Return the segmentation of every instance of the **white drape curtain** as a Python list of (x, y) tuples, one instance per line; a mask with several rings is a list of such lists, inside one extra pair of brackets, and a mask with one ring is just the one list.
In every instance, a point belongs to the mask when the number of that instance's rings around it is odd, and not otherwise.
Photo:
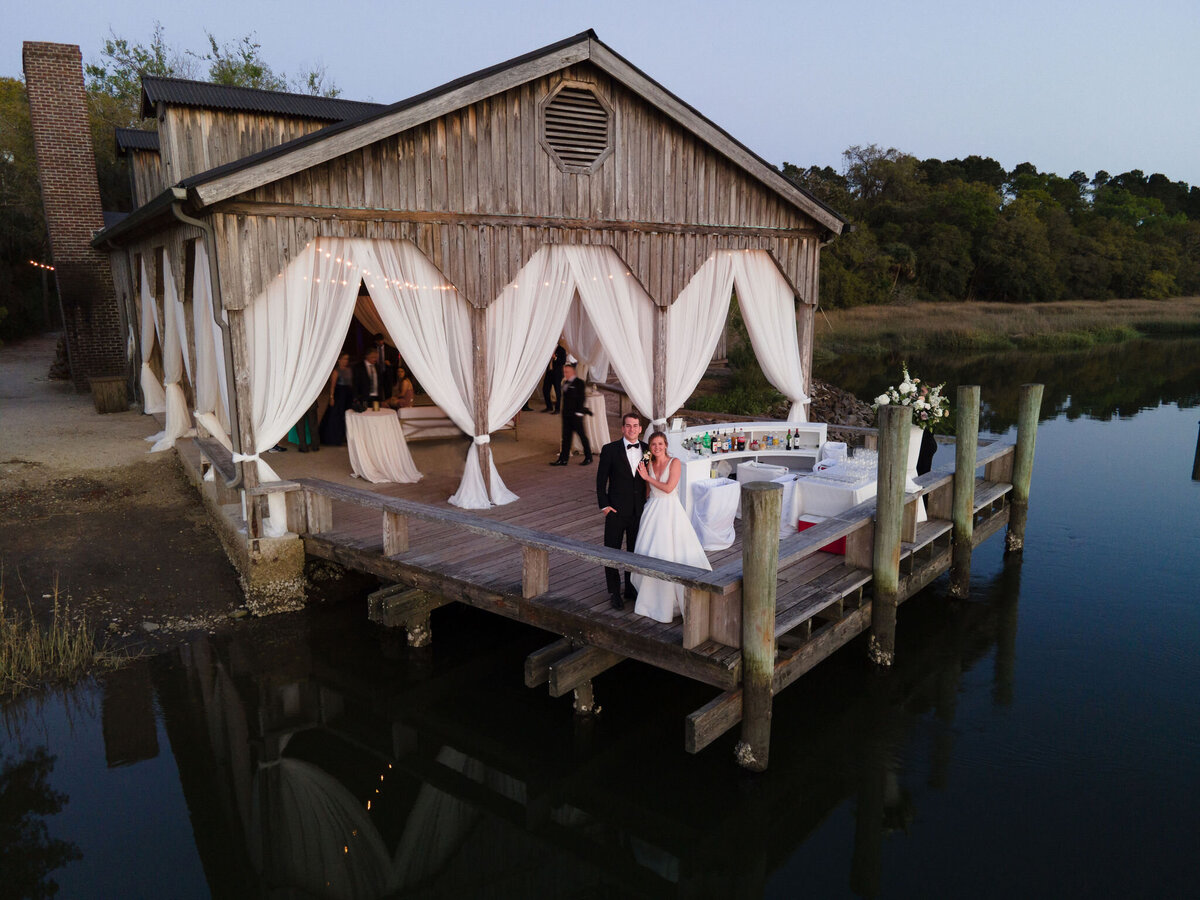
[(143, 397), (143, 412), (147, 414), (159, 413), (165, 411), (165, 399), (163, 386), (149, 364), (157, 338), (161, 344), (162, 327), (158, 320), (155, 300), (150, 284), (145, 263), (142, 259), (140, 274), (140, 302), (141, 366), (140, 379)]
[[(460, 487), (450, 502), (471, 509), (514, 500), (492, 463), (490, 498), (484, 488), (477, 447), (515, 414), (540, 381), (552, 347), (571, 321), (568, 343), (594, 366), (607, 357), (636, 409), (652, 417), (654, 304), (611, 246), (559, 245), (542, 247), (486, 311), (489, 400), (485, 433), (475, 434), (471, 308), (446, 279), (412, 242), (325, 238), (311, 245), (247, 309), (245, 319), (252, 363), (251, 392), (256, 443), (251, 459), (276, 444), (316, 397), (333, 367), (355, 308), (360, 279), (366, 284), (379, 325), (374, 327), (391, 335), (411, 371), (427, 388), (433, 400), (460, 429), (474, 437)], [(802, 418), (804, 396), (792, 292), (766, 252), (721, 251), (703, 265), (667, 314), (666, 416), (681, 407), (704, 373), (726, 319), (732, 286), (736, 283), (752, 344), (768, 379), (794, 402), (790, 420)], [(268, 533), (282, 533), (284, 518), (282, 496), (272, 496)], [(259, 458), (260, 480), (275, 480), (274, 472)]]
[(195, 418), (211, 434), (228, 446), (230, 430), (227, 376), (225, 366), (224, 340), (221, 329), (214, 319), (208, 256), (203, 241), (197, 240), (195, 244), (195, 257), (193, 287), (193, 329), (196, 347), (196, 362), (193, 375), (193, 383), (195, 390)]
[(804, 404), (810, 399), (804, 391), (805, 379), (800, 355), (795, 308), (795, 295), (767, 251), (725, 251), (731, 259), (741, 312), (759, 364), (767, 380), (787, 397), (792, 404), (787, 421), (799, 422), (807, 419)]
[(595, 382), (603, 382), (607, 380), (610, 366), (609, 360), (599, 335), (586, 314), (581, 299), (576, 295), (570, 306), (562, 334), (566, 347), (577, 359), (578, 377)]
[(149, 452), (160, 452), (173, 447), (177, 438), (187, 435), (192, 429), (186, 398), (182, 385), (185, 369), (190, 369), (190, 361), (187, 353), (186, 318), (182, 301), (178, 294), (169, 255), (164, 253), (161, 258), (164, 293), (164, 314), (165, 322), (162, 334), (165, 407), (165, 423), (162, 435)]
[[(312, 242), (245, 310), (244, 319), (251, 366), (251, 415), (255, 443), (251, 454), (235, 457), (235, 461), (255, 459), (260, 482), (277, 481), (279, 476), (258, 456), (278, 443), (307, 410), (324, 387), (335, 364), (352, 317), (360, 279), (358, 261), (346, 256), (347, 239), (323, 238)], [(283, 494), (270, 494), (269, 515), (263, 531), (268, 537), (286, 534), (286, 505)]]
[(652, 418), (653, 396), (653, 335), (655, 308), (652, 300), (612, 248), (601, 245), (558, 245), (551, 249), (567, 257), (584, 310), (631, 402), (647, 418)]
[(733, 266), (729, 253), (717, 252), (708, 258), (667, 311), (667, 342), (665, 415), (669, 417), (684, 405), (705, 373), (722, 334), (728, 315), (733, 285)]

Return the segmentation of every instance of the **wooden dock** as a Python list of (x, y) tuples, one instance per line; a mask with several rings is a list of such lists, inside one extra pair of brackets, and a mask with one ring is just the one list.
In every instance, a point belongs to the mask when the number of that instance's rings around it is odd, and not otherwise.
[[(595, 467), (572, 466), (548, 471), (541, 459), (505, 467), (506, 482), (522, 499), (487, 511), (464, 511), (448, 505), (445, 480), (428, 479), (413, 485), (378, 485), (368, 489), (309, 477), (287, 482), (289, 529), (302, 537), (306, 553), (379, 578), (395, 586), (372, 594), (369, 615), (381, 624), (406, 627), (413, 644), (429, 640), (429, 611), (450, 602), (464, 603), (550, 632), (559, 638), (525, 660), (527, 686), (547, 684), (553, 697), (574, 693), (577, 711), (589, 712), (593, 706), (592, 678), (628, 657), (706, 684), (719, 691), (711, 702), (687, 717), (685, 744), (689, 752), (699, 751), (743, 719), (743, 526), (739, 520), (734, 546), (710, 554), (711, 572), (603, 547), (603, 522), (595, 501)], [(877, 574), (876, 498), (779, 541), (771, 634), (766, 638), (775, 658), (766, 701), (855, 637), (872, 628)], [(972, 446), (977, 477), (956, 479), (953, 465), (916, 479), (921, 491), (904, 494), (894, 600), (890, 600), (893, 638), (895, 607), (950, 569), (955, 558), (954, 533), (964, 533), (968, 551), (1010, 523), (1017, 443), (1000, 441)], [(685, 585), (687, 615), (667, 625), (610, 606), (603, 569), (607, 564)], [(955, 492), (969, 493), (969, 522), (955, 526)], [(847, 540), (845, 556), (820, 550), (840, 538)], [(925, 501), (929, 520), (917, 524), (916, 503)]]

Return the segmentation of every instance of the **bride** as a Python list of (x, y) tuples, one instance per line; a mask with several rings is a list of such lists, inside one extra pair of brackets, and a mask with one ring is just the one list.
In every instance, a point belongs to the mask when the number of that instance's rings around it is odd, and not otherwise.
[[(708, 570), (712, 569), (675, 490), (680, 480), (681, 462), (667, 454), (667, 441), (663, 432), (655, 432), (649, 439), (649, 462), (639, 463), (638, 472), (648, 485), (648, 496), (640, 522), (634, 552)], [(634, 573), (630, 578), (638, 593), (635, 608), (636, 613), (668, 624), (684, 610), (684, 586)]]

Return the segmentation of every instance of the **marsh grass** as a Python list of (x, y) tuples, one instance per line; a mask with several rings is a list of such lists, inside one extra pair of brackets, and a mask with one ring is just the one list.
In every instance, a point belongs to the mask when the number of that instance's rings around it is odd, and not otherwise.
[(960, 303), (948, 304), (926, 303), (886, 306), (867, 306), (822, 312), (816, 323), (816, 346), (821, 354), (851, 354), (876, 357), (923, 352), (986, 353), (1023, 349), (1036, 350), (1081, 349), (1149, 336), (1200, 334), (1200, 297), (1157, 300), (1065, 301), (1041, 304)]
[(2, 570), (0, 570), (0, 699), (6, 699), (43, 686), (70, 684), (98, 669), (116, 667), (124, 658), (97, 644), (86, 621), (72, 621), (69, 607), (61, 596), (56, 578), (53, 586), (49, 619), (45, 625), (39, 624), (34, 614), (32, 600), (26, 591), (25, 611), (18, 609), (8, 599)]

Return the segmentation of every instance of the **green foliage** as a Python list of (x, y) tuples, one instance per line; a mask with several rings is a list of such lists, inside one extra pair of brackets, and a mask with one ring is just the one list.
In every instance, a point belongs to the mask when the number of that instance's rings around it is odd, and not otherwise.
[[(162, 25), (156, 22), (147, 42), (136, 41), (110, 32), (97, 59), (83, 66), (102, 207), (107, 211), (129, 211), (132, 205), (127, 164), (116, 155), (114, 129), (121, 127), (156, 127), (156, 120), (141, 117), (141, 80), (144, 75), (187, 78), (204, 77), (221, 84), (300, 92), (335, 98), (340, 92), (319, 63), (292, 81), (267, 63), (253, 34), (224, 44), (208, 33), (209, 49), (203, 53), (177, 49), (168, 43)], [(50, 261), (25, 86), (20, 79), (0, 78), (0, 341), (20, 337), (51, 326), (43, 307), (56, 305), (44, 298), (42, 270), (29, 265), (29, 260)]]
[(1029, 161), (1007, 171), (994, 159), (977, 156), (951, 160), (918, 159), (895, 149), (870, 146), (852, 146), (844, 152), (843, 171), (784, 163), (783, 174), (850, 219), (854, 227), (821, 251), (821, 304), (829, 309), (917, 301), (955, 301), (1044, 302), (1060, 299), (1165, 298), (1200, 294), (1200, 188), (1136, 170), (1113, 176), (1101, 170), (1091, 178), (1078, 169), (1066, 177), (1040, 171)]

